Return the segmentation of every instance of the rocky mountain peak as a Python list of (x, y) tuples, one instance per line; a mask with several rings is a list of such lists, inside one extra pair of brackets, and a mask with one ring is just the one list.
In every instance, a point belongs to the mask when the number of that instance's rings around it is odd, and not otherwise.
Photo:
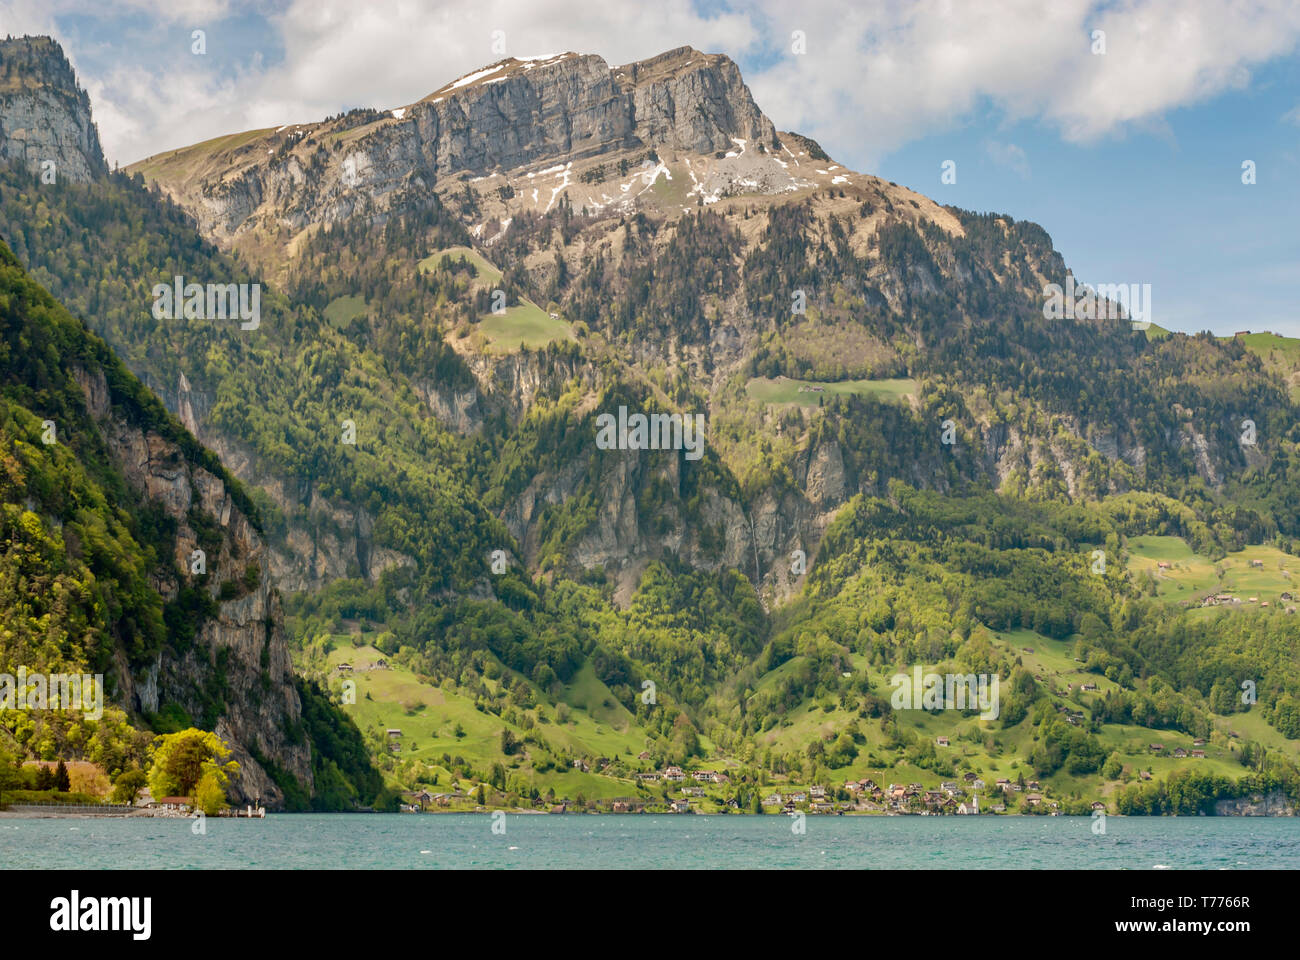
[[(602, 190), (568, 198), (574, 205), (605, 206), (630, 196), (629, 176), (648, 174), (665, 156), (720, 159), (730, 155), (774, 153), (781, 144), (773, 124), (755, 104), (736, 64), (726, 56), (681, 47), (646, 60), (611, 68), (602, 57), (571, 52), (505, 59), (450, 81), (415, 103), (389, 110), (361, 110), (313, 124), (291, 125), (202, 143), (146, 159), (131, 167), (157, 183), (196, 217), (204, 234), (220, 243), (231, 243), (248, 233), (293, 236), (315, 224), (338, 222), (360, 213), (374, 218), (422, 201), (431, 187), (443, 196), (469, 188), (489, 202), (513, 197), (500, 208), (505, 217), (529, 209), (545, 212), (579, 182)], [(782, 190), (792, 188), (774, 162), (769, 162)], [(682, 182), (700, 184), (681, 167)], [(673, 200), (679, 207), (696, 203), (685, 197)]]
[(0, 40), (0, 158), (26, 165), (35, 172), (48, 174), (52, 160), (54, 175), (82, 183), (108, 171), (87, 94), (78, 84), (75, 73), (58, 42), (47, 36), (27, 36)]
[[(735, 63), (723, 54), (704, 54), (686, 45), (645, 60), (611, 68), (601, 56), (567, 53), (504, 59), (448, 83), (421, 100), (421, 104), (449, 104), (438, 113), (443, 120), (459, 108), (472, 115), (479, 100), (514, 108), (531, 104), (540, 109), (538, 119), (545, 119), (549, 107), (591, 121), (591, 127), (579, 127), (577, 140), (592, 139), (593, 144), (578, 147), (576, 152), (602, 152), (613, 146), (631, 145), (692, 150), (699, 152), (730, 149), (734, 138), (771, 140), (776, 130), (754, 103)], [(573, 159), (574, 142), (564, 149), (565, 159)], [(467, 167), (481, 174), (486, 169)]]
[(646, 143), (702, 153), (732, 149), (737, 140), (776, 145), (776, 132), (771, 122), (755, 104), (736, 64), (724, 55), (705, 55), (687, 46), (618, 69), (632, 84), (639, 137)]

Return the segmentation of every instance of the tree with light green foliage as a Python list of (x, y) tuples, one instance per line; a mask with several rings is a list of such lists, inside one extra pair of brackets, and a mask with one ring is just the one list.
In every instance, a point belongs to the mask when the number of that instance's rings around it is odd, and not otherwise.
[(153, 765), (148, 775), (148, 783), (153, 797), (178, 796), (195, 797), (200, 783), (206, 780), (204, 787), (208, 799), (215, 797), (214, 786), (221, 795), (220, 803), (225, 804), (224, 790), (230, 775), (238, 772), (239, 766), (235, 761), (226, 759), (230, 756), (230, 747), (213, 733), (191, 728), (156, 738)]
[(21, 782), (20, 769), (20, 762), (10, 754), (0, 748), (0, 802), (3, 802), (3, 790), (18, 788)]
[(205, 770), (195, 788), (194, 796), (195, 806), (206, 815), (214, 815), (229, 806), (224, 788), (226, 778), (217, 766), (209, 762), (205, 765)]

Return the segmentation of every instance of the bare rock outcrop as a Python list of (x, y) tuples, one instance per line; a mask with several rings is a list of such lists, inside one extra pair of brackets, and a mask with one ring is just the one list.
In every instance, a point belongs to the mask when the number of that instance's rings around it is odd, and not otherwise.
[[(116, 415), (108, 402), (109, 390), (102, 369), (73, 371), (101, 432), (127, 482), (146, 499), (157, 504), (176, 527), (175, 555), (169, 571), (165, 567), (156, 586), (165, 599), (175, 599), (182, 586), (205, 590), (215, 603), (216, 615), (201, 620), (191, 643), (165, 645), (153, 663), (133, 672), (119, 656), (117, 670), (123, 701), (134, 711), (152, 714), (168, 704), (177, 704), (194, 718), (216, 710), (216, 732), (231, 744), (241, 772), (231, 781), (230, 796), (239, 804), (259, 799), (273, 808), (283, 803), (284, 795), (255, 756), (271, 761), (310, 790), (312, 782), (310, 745), (300, 729), (301, 711), (277, 592), (274, 588), (267, 547), (257, 529), (236, 502), (223, 479), (189, 460), (175, 443)], [(200, 537), (196, 524), (219, 531), (215, 552), (210, 538)], [(195, 551), (203, 553), (196, 573)]]
[(83, 183), (108, 172), (86, 91), (78, 86), (73, 70), (61, 49), (50, 37), (19, 37), (0, 41), (0, 159), (20, 163), (37, 173), (53, 173), (54, 177)]

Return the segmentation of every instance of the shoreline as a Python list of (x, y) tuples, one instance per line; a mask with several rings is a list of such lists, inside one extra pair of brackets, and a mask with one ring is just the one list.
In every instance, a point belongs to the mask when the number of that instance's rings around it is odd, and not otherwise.
[[(443, 810), (418, 813), (389, 811), (268, 811), (267, 816), (333, 815), (362, 816), (387, 813), (391, 815), (410, 816), (414, 815), (451, 816), (457, 815), (488, 816), (499, 813), (515, 816), (587, 816), (620, 817), (642, 816), (731, 818), (752, 819), (788, 817), (785, 813), (764, 814), (706, 813), (641, 812), (571, 811), (553, 814), (546, 811), (497, 809), (493, 810)], [(156, 813), (147, 811), (94, 813), (90, 812), (28, 811), (0, 810), (0, 819), (154, 819), (195, 820), (194, 816)], [(1300, 814), (1293, 812), (1278, 814), (1198, 814), (1193, 816), (1172, 814), (1109, 814), (1105, 816), (1127, 819), (1296, 819)], [(1015, 813), (990, 813), (967, 816), (949, 815), (933, 815), (931, 819), (992, 819), (996, 818), (1043, 819), (1057, 817), (1088, 820), (1092, 816), (1083, 814), (1062, 814), (1050, 815)], [(864, 811), (839, 814), (805, 814), (809, 817), (824, 818), (844, 817), (885, 819), (897, 817), (920, 818), (927, 815), (868, 812)], [(219, 815), (210, 818), (220, 820), (245, 820), (251, 818)]]
[(142, 817), (151, 817), (152, 815), (145, 812), (126, 812), (118, 811), (99, 813), (81, 811), (77, 812), (58, 812), (22, 811), (0, 810), (0, 819), (69, 819), (73, 818), (96, 819), (128, 819)]

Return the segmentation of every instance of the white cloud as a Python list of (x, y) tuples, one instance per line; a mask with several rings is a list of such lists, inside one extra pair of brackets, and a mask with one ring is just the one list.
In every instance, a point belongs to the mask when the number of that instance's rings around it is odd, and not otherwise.
[[(278, 33), (285, 59), (266, 68), (255, 62), (233, 67), (227, 57), (122, 56), (116, 69), (81, 79), (91, 92), (107, 153), (121, 162), (236, 130), (316, 119), (349, 106), (395, 107), (416, 100), (448, 81), (500, 58), (492, 48), (493, 30), (505, 31), (506, 54), (570, 51), (599, 54), (614, 65), (685, 44), (767, 64), (745, 75), (758, 103), (780, 128), (801, 131), (870, 165), (908, 141), (968, 120), (987, 104), (1008, 121), (1036, 119), (1056, 127), (1066, 141), (1083, 142), (1133, 129), (1159, 129), (1165, 112), (1247, 84), (1253, 67), (1295, 50), (1300, 36), (1300, 5), (1291, 0), (937, 0), (886, 0), (868, 5), (856, 0), (761, 0), (743, 12), (701, 12), (688, 0), (575, 6), (570, 0), (450, 0), (377, 4), (343, 0), (289, 0), (288, 5), (220, 0), (126, 0), (127, 12), (149, 11), (174, 27), (256, 14)], [(79, 45), (112, 42), (110, 37), (59, 37), (53, 18), (74, 10), (101, 17), (103, 8), (87, 0), (0, 0), (0, 32), (55, 32), (77, 65)], [(1090, 31), (1106, 30), (1106, 55), (1092, 55)], [(808, 54), (790, 54), (792, 30), (806, 32)]]
[(450, 80), (500, 59), (504, 55), (493, 47), (494, 32), (502, 31), (506, 56), (568, 51), (601, 55), (612, 65), (650, 56), (676, 46), (689, 45), (711, 50), (744, 51), (754, 44), (758, 35), (746, 17), (725, 13), (706, 17), (695, 12), (688, 0), (666, 0), (652, 4), (594, 5), (579, 12), (566, 0), (534, 0), (525, 4), (503, 0), (426, 4), (404, 3), (382, 7), (357, 4), (351, 0), (295, 0), (275, 21), (286, 41), (286, 65), (275, 77), (284, 94), (300, 100), (313, 99), (334, 106), (342, 101), (392, 107), (418, 99)]
[(565, 51), (600, 54), (612, 65), (652, 56), (681, 44), (735, 54), (753, 47), (759, 36), (747, 17), (726, 12), (704, 16), (694, 11), (689, 0), (674, 0), (626, 6), (596, 5), (577, 14), (571, 2), (537, 0), (524, 4), (503, 0), (376, 4), (342, 0), (296, 0), (266, 16), (283, 43), (284, 60), (266, 69), (235, 70), (212, 57), (134, 58), (104, 77), (82, 79), (90, 91), (107, 154), (124, 164), (157, 152), (240, 130), (315, 120), (351, 106), (397, 107), (419, 99), (451, 80), (503, 57), (492, 48), (494, 30), (505, 31), (505, 56)]
[[(1158, 126), (1162, 113), (1247, 84), (1252, 67), (1295, 50), (1300, 39), (1300, 5), (1291, 0), (1122, 0), (1116, 4), (1086, 0), (986, 0), (977, 4), (945, 0), (860, 5), (849, 0), (803, 4), (791, 15), (778, 0), (763, 0), (777, 36), (802, 28), (808, 35), (808, 54), (798, 57), (785, 51), (773, 66), (749, 80), (757, 100), (782, 128), (799, 130), (874, 160), (913, 139), (955, 124), (988, 102), (1010, 120), (1037, 119), (1054, 125), (1066, 141), (1085, 142), (1138, 126)], [(1092, 30), (1106, 31), (1106, 54), (1092, 54)]]
[(54, 18), (56, 4), (49, 0), (7, 0), (0, 4), (0, 35), (20, 36), (30, 34), (51, 34), (54, 30)]

